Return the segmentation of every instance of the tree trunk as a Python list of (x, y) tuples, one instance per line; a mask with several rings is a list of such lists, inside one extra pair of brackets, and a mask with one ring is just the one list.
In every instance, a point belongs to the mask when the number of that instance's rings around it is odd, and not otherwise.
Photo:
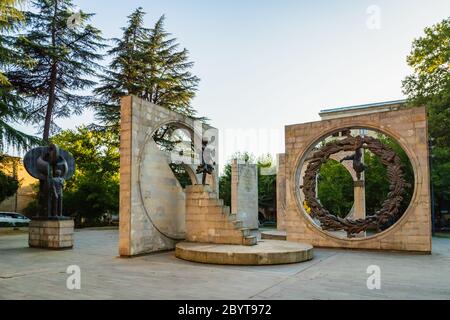
[(56, 61), (53, 61), (50, 81), (49, 96), (46, 113), (45, 118), (44, 130), (43, 135), (43, 140), (46, 144), (47, 143), (49, 142), (50, 132), (50, 128), (52, 119), (52, 115), (55, 103), (56, 98), (55, 95), (56, 84), (57, 74), (57, 65)]
[[(50, 129), (52, 120), (52, 116), (56, 99), (55, 93), (56, 89), (57, 75), (58, 70), (57, 67), (57, 60), (53, 56), (52, 61), (50, 79), (49, 95), (45, 119), (43, 135), (43, 141), (48, 144), (50, 136)], [(56, 0), (54, 4), (54, 13), (52, 25), (52, 48), (55, 52), (56, 48), (56, 31), (57, 33), (56, 24), (56, 20), (58, 9), (58, 0)]]

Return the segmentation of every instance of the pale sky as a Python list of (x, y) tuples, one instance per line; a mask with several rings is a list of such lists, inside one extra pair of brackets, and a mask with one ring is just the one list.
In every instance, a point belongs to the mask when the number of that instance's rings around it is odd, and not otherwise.
[[(413, 39), (422, 35), (425, 27), (437, 23), (450, 15), (450, 0), (386, 0), (382, 1), (348, 0), (318, 0), (312, 1), (290, 0), (273, 1), (265, 0), (155, 0), (151, 1), (137, 0), (118, 1), (96, 0), (74, 0), (83, 11), (96, 13), (92, 23), (103, 31), (106, 38), (121, 37), (120, 28), (126, 24), (127, 15), (140, 6), (147, 12), (146, 23), (149, 28), (161, 14), (166, 14), (166, 29), (176, 37), (181, 45), (189, 50), (191, 59), (195, 64), (193, 71), (201, 80), (198, 94), (193, 103), (199, 114), (211, 119), (210, 123), (221, 130), (221, 163), (234, 153), (245, 149), (257, 155), (264, 153), (281, 153), (284, 149), (284, 125), (319, 120), (318, 111), (329, 108), (402, 99), (401, 82), (411, 71), (406, 64), (406, 56), (410, 52)], [(93, 122), (92, 112), (87, 112), (82, 116), (57, 122), (65, 129)], [(250, 137), (255, 135), (262, 136), (255, 141), (251, 139), (234, 139), (237, 135)]]

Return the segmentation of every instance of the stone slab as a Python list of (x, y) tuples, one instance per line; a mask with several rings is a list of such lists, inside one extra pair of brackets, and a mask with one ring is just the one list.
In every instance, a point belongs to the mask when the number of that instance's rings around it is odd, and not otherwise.
[(232, 163), (231, 201), (231, 212), (237, 215), (237, 219), (243, 221), (244, 228), (257, 229), (259, 228), (258, 213), (259, 208), (258, 197), (258, 170), (256, 164), (241, 164), (236, 158)]

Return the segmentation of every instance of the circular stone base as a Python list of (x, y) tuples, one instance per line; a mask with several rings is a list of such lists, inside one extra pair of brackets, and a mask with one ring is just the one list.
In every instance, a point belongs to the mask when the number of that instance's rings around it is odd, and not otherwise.
[(176, 257), (184, 260), (208, 264), (233, 265), (273, 265), (299, 263), (313, 259), (313, 247), (308, 244), (268, 240), (264, 240), (253, 246), (195, 243), (184, 242), (177, 244), (175, 253)]

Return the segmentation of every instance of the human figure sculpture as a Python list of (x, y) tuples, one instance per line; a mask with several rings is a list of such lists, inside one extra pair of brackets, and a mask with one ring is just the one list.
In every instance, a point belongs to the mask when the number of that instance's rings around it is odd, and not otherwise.
[[(212, 150), (208, 147), (209, 141), (203, 138), (202, 143), (202, 152), (201, 161), (202, 161), (199, 167), (197, 168), (196, 173), (198, 174), (202, 174), (202, 185), (206, 186), (206, 181), (208, 173), (210, 176), (214, 172), (214, 168), (215, 162), (213, 162), (214, 155), (213, 157), (214, 150)], [(212, 143), (214, 140), (214, 136), (211, 141)]]
[(363, 163), (362, 158), (363, 154), (362, 152), (363, 148), (358, 148), (353, 155), (352, 155), (345, 157), (340, 161), (341, 163), (345, 161), (352, 160), (353, 162), (353, 169), (355, 170), (357, 177), (358, 180), (361, 180), (362, 173), (367, 170), (368, 167)]
[(53, 178), (52, 177), (50, 182), (51, 188), (52, 194), (51, 192), (52, 200), (52, 216), (62, 216), (63, 191), (65, 180), (65, 179), (61, 177), (62, 173), (60, 169), (55, 171), (55, 175)]

